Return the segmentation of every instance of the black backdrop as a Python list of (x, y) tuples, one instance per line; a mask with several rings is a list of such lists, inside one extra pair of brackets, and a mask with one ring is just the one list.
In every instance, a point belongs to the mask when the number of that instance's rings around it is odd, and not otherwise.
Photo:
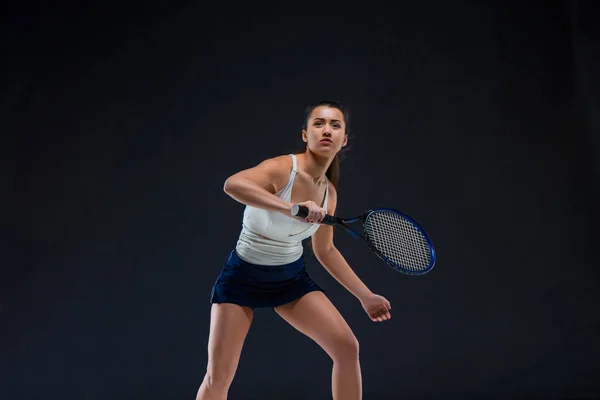
[[(1, 390), (5, 399), (192, 399), (205, 371), (210, 287), (240, 232), (243, 207), (221, 191), (226, 176), (267, 158), (301, 149), (300, 128), (305, 105), (323, 99), (336, 99), (351, 108), (353, 127), (348, 155), (342, 165), (338, 214), (349, 216), (379, 205), (399, 208), (414, 216), (430, 232), (439, 256), (435, 270), (420, 278), (393, 273), (348, 235), (337, 235), (336, 244), (368, 286), (392, 301), (394, 318), (386, 324), (370, 323), (359, 303), (308, 255), (308, 270), (344, 315), (360, 341), (365, 399), (428, 398), (596, 397), (600, 395), (598, 286), (597, 235), (600, 165), (599, 37), (593, 1), (549, 2), (447, 2), (430, 0), (387, 5), (298, 4), (268, 8), (253, 4), (145, 3), (90, 2), (60, 6), (29, 2), (11, 6), (2, 17), (3, 88), (1, 102), (3, 209), (2, 274), (0, 278)], [(231, 399), (326, 399), (330, 390), (330, 362), (323, 351), (268, 310), (257, 311), (230, 394)]]

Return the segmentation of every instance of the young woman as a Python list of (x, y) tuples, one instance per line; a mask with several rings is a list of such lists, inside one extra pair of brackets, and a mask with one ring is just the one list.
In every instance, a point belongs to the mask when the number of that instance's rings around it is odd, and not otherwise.
[[(319, 287), (310, 277), (305, 269), (302, 241), (310, 237), (315, 256), (333, 277), (359, 300), (372, 321), (383, 321), (391, 318), (389, 301), (383, 297), (372, 293), (356, 275), (333, 243), (333, 227), (319, 224), (326, 213), (334, 216), (337, 203), (336, 187), (339, 177), (339, 153), (348, 141), (347, 114), (340, 104), (324, 101), (308, 108), (301, 139), (307, 144), (305, 153), (284, 155), (269, 159), (252, 168), (236, 173), (226, 180), (223, 191), (245, 206), (242, 229), (235, 249), (222, 269), (213, 287), (207, 370), (197, 395), (197, 400), (225, 400), (235, 374), (243, 345), (256, 307), (270, 307), (294, 327), (315, 341), (333, 359), (332, 390), (334, 400), (362, 399), (362, 388), (358, 341), (344, 319)], [(290, 216), (293, 204), (305, 205), (310, 211), (305, 220)]]

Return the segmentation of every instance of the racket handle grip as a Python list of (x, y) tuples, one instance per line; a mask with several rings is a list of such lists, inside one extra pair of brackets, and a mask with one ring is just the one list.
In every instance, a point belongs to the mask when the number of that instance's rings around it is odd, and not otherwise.
[[(291, 210), (291, 215), (294, 216), (304, 218), (308, 215), (308, 208), (304, 206), (296, 204), (294, 204)], [(338, 223), (337, 218), (330, 215), (326, 214), (324, 218), (320, 223), (325, 224), (332, 225)]]
[(307, 207), (296, 204), (295, 203), (291, 209), (291, 215), (297, 217), (305, 218), (308, 214), (308, 209)]

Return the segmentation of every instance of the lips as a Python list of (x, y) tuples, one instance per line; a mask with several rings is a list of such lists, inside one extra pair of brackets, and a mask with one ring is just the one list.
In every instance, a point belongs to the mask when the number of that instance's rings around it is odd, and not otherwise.
[(333, 143), (332, 140), (325, 138), (321, 140), (320, 139), (320, 143)]

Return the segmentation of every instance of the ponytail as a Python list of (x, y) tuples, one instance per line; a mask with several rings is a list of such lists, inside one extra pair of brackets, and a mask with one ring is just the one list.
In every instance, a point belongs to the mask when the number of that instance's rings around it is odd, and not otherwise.
[(336, 189), (338, 188), (338, 185), (340, 177), (340, 168), (341, 156), (340, 152), (338, 152), (326, 172), (326, 176)]

